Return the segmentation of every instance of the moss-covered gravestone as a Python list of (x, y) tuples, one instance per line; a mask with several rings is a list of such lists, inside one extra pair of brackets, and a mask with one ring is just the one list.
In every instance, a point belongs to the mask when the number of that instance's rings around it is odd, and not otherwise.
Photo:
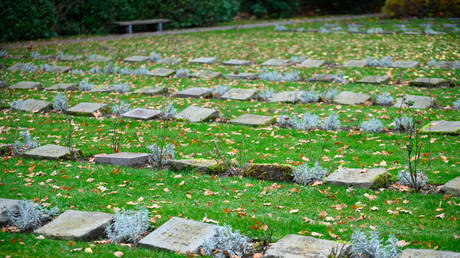
[(258, 164), (250, 163), (243, 171), (243, 176), (248, 177), (255, 178), (263, 180), (276, 181), (292, 181), (293, 177), (292, 173), (294, 169), (294, 167), (290, 165), (286, 164)]
[(340, 168), (326, 178), (324, 182), (331, 184), (349, 186), (354, 186), (364, 188), (371, 188), (376, 189), (385, 187), (391, 184), (392, 180), (392, 176), (387, 171), (385, 168), (366, 168), (362, 169), (352, 168)]
[(183, 159), (181, 160), (171, 160), (167, 163), (170, 167), (170, 168), (176, 171), (182, 171), (186, 169), (192, 169), (199, 172), (204, 173), (214, 174), (218, 174), (222, 173), (224, 169), (222, 166), (218, 165), (216, 161), (212, 160), (202, 159)]

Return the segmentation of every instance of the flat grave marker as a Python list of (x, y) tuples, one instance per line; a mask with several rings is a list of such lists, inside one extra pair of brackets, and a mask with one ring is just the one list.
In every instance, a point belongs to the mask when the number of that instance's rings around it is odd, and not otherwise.
[(367, 168), (362, 169), (352, 168), (340, 168), (328, 176), (324, 181), (329, 184), (349, 186), (353, 186), (365, 188), (370, 188), (374, 185), (374, 181), (376, 177), (384, 175), (388, 171), (384, 168), (373, 168), (365, 169)]
[(347, 91), (341, 91), (334, 99), (334, 103), (340, 104), (351, 105), (359, 105), (364, 103), (365, 102), (370, 100), (370, 96), (366, 94)]
[(120, 115), (122, 116), (122, 117), (135, 119), (146, 120), (152, 119), (160, 116), (162, 112), (159, 110), (155, 110), (143, 108), (137, 108), (132, 110), (131, 110)]
[(297, 66), (300, 66), (298, 67), (311, 68), (317, 68), (322, 66), (325, 62), (324, 60), (318, 60), (308, 59), (306, 60), (305, 60)]
[(212, 64), (216, 62), (217, 60), (217, 58), (215, 57), (198, 57), (200, 58), (196, 58), (189, 61), (190, 63), (207, 64)]
[(47, 90), (64, 91), (69, 91), (76, 90), (78, 88), (78, 84), (74, 83), (57, 83), (59, 84), (55, 84), (50, 87), (44, 89)]
[[(407, 107), (419, 109), (422, 109), (431, 107), (434, 103), (434, 98), (426, 96), (410, 95), (405, 95), (405, 100), (403, 104), (403, 98), (397, 98), (395, 104), (392, 106), (397, 108), (404, 107), (402, 108)], [(406, 104), (409, 102), (413, 102), (413, 105), (409, 106)]]
[(132, 62), (130, 63), (144, 62), (150, 59), (149, 58), (148, 56), (130, 56), (132, 57), (128, 57), (124, 59), (124, 62)]
[(361, 68), (367, 66), (367, 61), (365, 60), (351, 60), (347, 61), (343, 66), (346, 67), (357, 67)]
[(29, 99), (25, 100), (19, 100), (19, 104), (15, 107), (13, 108), (15, 109), (23, 111), (32, 112), (39, 112), (51, 109), (52, 108), (52, 104), (53, 103), (40, 100), (32, 99)]
[(226, 74), (223, 76), (227, 79), (232, 80), (254, 80), (258, 78), (259, 77), (258, 74), (254, 73), (250, 73), (242, 72), (244, 73), (240, 73), (234, 74), (235, 73), (230, 74)]
[(443, 251), (427, 249), (406, 249), (402, 251), (398, 257), (399, 258), (460, 258), (460, 253), (456, 252), (447, 251)]
[(211, 88), (199, 87), (191, 87), (193, 88), (188, 88), (181, 91), (175, 94), (176, 98), (177, 97), (189, 98), (187, 97), (195, 98), (204, 98), (212, 96), (212, 90)]
[(11, 86), (10, 85), (10, 89), (27, 89), (31, 90), (38, 89), (42, 89), (43, 87), (41, 83), (39, 82), (25, 81), (21, 81), (23, 82), (19, 82)]
[(381, 84), (389, 82), (391, 79), (391, 77), (386, 75), (382, 76), (367, 76), (357, 82), (364, 83), (377, 84)]
[(450, 194), (454, 196), (460, 197), (460, 176), (457, 177), (449, 181), (441, 187), (441, 191), (446, 192), (444, 193)]
[(439, 121), (432, 121), (427, 125), (422, 128), (421, 128), (420, 132), (429, 133), (459, 134), (460, 134), (460, 121), (449, 121), (441, 120)]
[(148, 87), (146, 87), (134, 91), (134, 93), (141, 94), (149, 95), (153, 95), (166, 94), (168, 91), (168, 89), (166, 88)]
[(251, 61), (247, 60), (231, 59), (230, 60), (224, 61), (223, 64), (226, 65), (236, 66), (249, 65), (251, 64)]
[(204, 122), (219, 117), (219, 113), (217, 110), (195, 106), (189, 106), (181, 112), (174, 117), (177, 119), (183, 119), (187, 120), (191, 122)]
[(281, 66), (288, 65), (290, 62), (290, 60), (284, 59), (270, 59), (261, 64), (264, 66)]
[(221, 96), (222, 99), (241, 100), (246, 100), (254, 98), (258, 91), (259, 90), (253, 89), (248, 89), (236, 88), (232, 88)]
[(315, 74), (306, 80), (312, 82), (310, 81), (327, 82), (332, 82), (336, 79), (336, 75), (332, 74)]
[(175, 72), (175, 70), (166, 68), (156, 68), (156, 69), (148, 73), (147, 75), (152, 76), (163, 77), (167, 77), (173, 75)]
[(396, 68), (413, 68), (418, 67), (419, 63), (415, 61), (396, 61), (391, 64), (391, 67)]
[(25, 156), (38, 159), (48, 159), (52, 160), (61, 159), (68, 159), (72, 158), (72, 154), (71, 151), (72, 151), (77, 154), (81, 152), (77, 149), (70, 150), (68, 147), (66, 147), (53, 144), (46, 144), (48, 145), (43, 145), (28, 151), (24, 154)]
[(424, 87), (432, 87), (449, 86), (449, 82), (447, 80), (439, 78), (418, 78), (409, 82), (409, 84), (413, 86)]
[(221, 74), (220, 72), (216, 72), (207, 70), (200, 70), (196, 72), (191, 74), (190, 76), (193, 77), (203, 79), (211, 79), (216, 78), (221, 76)]
[(172, 65), (176, 65), (180, 63), (181, 59), (169, 57), (163, 57), (165, 58), (160, 58), (157, 62), (157, 63), (162, 64)]
[(237, 118), (230, 120), (230, 123), (253, 126), (266, 125), (270, 124), (273, 118), (274, 117), (268, 116), (257, 115), (251, 114), (243, 114), (243, 115)]
[(108, 108), (109, 107), (105, 104), (101, 103), (96, 103), (82, 102), (66, 110), (65, 112), (70, 114), (79, 115), (92, 115), (96, 112), (98, 112), (98, 111), (103, 113), (103, 110)]
[(140, 153), (122, 152), (118, 152), (120, 153), (104, 154), (98, 154), (94, 156), (94, 160), (97, 164), (98, 163), (110, 164), (118, 166), (130, 166), (132, 167), (145, 165), (148, 161), (150, 154), (146, 153)]
[(294, 103), (298, 101), (300, 94), (301, 96), (302, 91), (284, 91), (276, 93), (272, 98), (271, 98), (267, 101), (272, 102), (283, 102)]

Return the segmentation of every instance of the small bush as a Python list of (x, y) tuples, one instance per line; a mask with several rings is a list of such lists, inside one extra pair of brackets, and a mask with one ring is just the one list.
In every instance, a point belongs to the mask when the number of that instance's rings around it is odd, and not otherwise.
[(103, 68), (104, 73), (110, 74), (114, 74), (118, 72), (118, 68), (111, 63), (108, 63), (104, 68), (104, 70)]
[(175, 146), (172, 144), (167, 144), (163, 146), (160, 146), (156, 144), (154, 144), (147, 147), (151, 151), (151, 155), (149, 157), (149, 162), (153, 165), (157, 167), (162, 167), (166, 164), (172, 159), (174, 159), (175, 150)]
[(125, 113), (129, 111), (130, 111), (130, 106), (129, 104), (122, 101), (120, 104), (112, 106), (112, 115), (117, 116), (121, 116), (121, 114)]
[(80, 69), (74, 69), (70, 72), (73, 74), (83, 74), (83, 71)]
[(5, 49), (0, 49), (0, 58), (3, 58), (8, 57), (8, 51)]
[(321, 99), (325, 102), (331, 102), (337, 95), (338, 94), (338, 90), (334, 88), (335, 89), (329, 89), (321, 93)]
[(384, 93), (376, 96), (376, 104), (386, 106), (391, 106), (394, 102), (394, 100), (392, 96), (391, 97), (388, 93)]
[(34, 59), (38, 58), (42, 55), (40, 53), (36, 51), (32, 51), (30, 54), (30, 57)]
[(311, 167), (310, 168), (309, 164), (305, 163), (293, 170), (293, 173), (294, 181), (299, 184), (303, 185), (307, 185), (312, 182), (321, 180), (326, 176), (327, 170), (320, 166), (318, 162), (314, 162), (316, 163)]
[(129, 75), (133, 74), (133, 70), (130, 69), (125, 67), (126, 68), (121, 68), (119, 71), (120, 74)]
[(343, 71), (340, 71), (339, 74), (335, 75), (334, 76), (333, 80), (334, 82), (343, 84), (347, 83), (347, 80), (345, 79)]
[(176, 71), (175, 77), (178, 78), (185, 78), (189, 77), (190, 74), (188, 69), (180, 69)]
[(311, 103), (318, 102), (320, 95), (320, 94), (312, 89), (311, 90), (302, 92), (299, 96), (299, 99), (301, 103)]
[(418, 0), (386, 0), (385, 5), (382, 10), (383, 13), (389, 16), (394, 17), (435, 17), (439, 16), (446, 17), (458, 17), (460, 13), (460, 6), (458, 5), (458, 1), (454, 0), (425, 1)]
[(154, 52), (152, 52), (149, 56), (149, 60), (152, 62), (157, 62), (161, 57), (160, 55)]
[(261, 80), (274, 81), (296, 81), (300, 80), (299, 73), (298, 71), (287, 72), (283, 74), (284, 73), (279, 73), (276, 71), (269, 71), (265, 69), (264, 69), (263, 73), (261, 73), (260, 72), (259, 77)]
[(213, 89), (212, 93), (213, 97), (217, 98), (220, 97), (226, 93), (229, 89), (229, 87), (224, 85), (217, 85), (215, 89)]
[(273, 88), (268, 88), (270, 89), (265, 89), (259, 92), (258, 95), (261, 100), (266, 101), (273, 97), (274, 96), (274, 92)]
[(457, 99), (453, 104), (454, 109), (459, 110), (460, 110), (460, 98), (457, 98)]
[(292, 117), (287, 115), (279, 115), (277, 119), (277, 123), (279, 126), (286, 127), (295, 127), (297, 123), (295, 118)]
[(136, 71), (135, 69), (133, 73), (136, 75), (145, 75), (151, 72), (149, 70), (144, 67), (146, 66), (141, 66), (143, 67), (137, 68)]
[(34, 72), (38, 70), (37, 66), (33, 65), (35, 64), (30, 63), (26, 63), (24, 66), (24, 70), (28, 72)]
[(402, 171), (398, 173), (398, 182), (402, 185), (408, 186), (415, 189), (420, 189), (426, 186), (427, 176), (422, 172), (418, 172), (415, 174), (411, 174), (410, 172), (406, 171)]
[(380, 59), (381, 60), (368, 57), (366, 59), (366, 65), (372, 67), (389, 67), (393, 62), (391, 57), (389, 56), (387, 56)]
[(302, 120), (299, 120), (296, 124), (296, 128), (306, 130), (313, 130), (318, 128), (320, 124), (320, 121), (319, 116), (316, 115), (309, 112), (304, 114)]
[(360, 26), (356, 24), (349, 24), (348, 27), (348, 31), (354, 33), (358, 33), (359, 31)]
[(130, 91), (130, 85), (127, 83), (119, 83), (117, 84), (113, 84), (112, 86), (114, 91), (121, 93), (126, 93)]
[(322, 128), (326, 130), (335, 130), (339, 128), (341, 123), (340, 122), (339, 117), (336, 113), (332, 113), (323, 121)]
[(278, 24), (275, 24), (275, 31), (288, 31), (288, 28), (286, 26)]
[(384, 31), (382, 28), (378, 27), (374, 28), (369, 28), (367, 31), (368, 34), (376, 34), (383, 33)]
[(303, 55), (299, 56), (293, 56), (290, 58), (291, 62), (291, 63), (296, 64), (301, 63), (306, 60), (306, 57)]
[(376, 231), (371, 231), (368, 237), (363, 231), (357, 230), (352, 233), (351, 239), (352, 247), (351, 251), (354, 257), (373, 258), (393, 258), (397, 256), (399, 252), (397, 245), (398, 240), (392, 235), (390, 235), (385, 246), (382, 239), (380, 239)]
[(396, 129), (400, 131), (407, 131), (411, 130), (414, 126), (413, 119), (410, 117), (404, 116), (400, 118), (399, 117), (395, 118), (393, 123), (395, 128)]
[(88, 73), (95, 74), (101, 73), (101, 69), (100, 71), (99, 67), (95, 67), (91, 68), (88, 72)]
[(324, 34), (330, 33), (331, 32), (329, 28), (322, 26), (321, 26), (319, 30), (319, 33)]
[(171, 119), (177, 114), (177, 110), (174, 108), (173, 104), (169, 104), (167, 107), (163, 107), (161, 110), (161, 115), (163, 119)]
[(22, 155), (25, 152), (31, 149), (36, 148), (39, 146), (38, 139), (37, 137), (32, 138), (28, 130), (25, 130), (20, 132), (20, 136), (23, 138), (23, 142), (16, 140), (14, 144), (13, 145), (13, 152), (18, 155)]
[(213, 237), (206, 239), (201, 248), (205, 255), (212, 255), (215, 257), (241, 257), (248, 251), (249, 247), (249, 238), (243, 235), (242, 236), (238, 230), (235, 230), (233, 233), (231, 226), (227, 225), (222, 226), (216, 226), (216, 233)]
[(148, 230), (149, 226), (149, 222), (148, 211), (144, 208), (138, 211), (121, 209), (123, 210), (114, 214), (113, 223), (106, 228), (105, 231), (108, 237), (116, 244), (123, 242), (128, 243), (132, 243), (136, 244), (141, 239), (143, 234)]
[(59, 93), (54, 97), (53, 102), (53, 109), (59, 111), (64, 111), (68, 109), (69, 107), (69, 105), (67, 97), (61, 93)]
[(49, 72), (51, 70), (51, 66), (48, 64), (44, 64), (40, 65), (40, 71), (45, 72)]
[(89, 91), (93, 89), (94, 88), (94, 84), (92, 83), (90, 83), (86, 80), (82, 80), (79, 84), (78, 89), (81, 91)]
[(9, 220), (13, 226), (17, 228), (21, 231), (28, 231), (33, 230), (41, 226), (49, 220), (59, 212), (57, 208), (54, 208), (49, 210), (38, 204), (35, 204), (31, 201), (22, 200), (18, 202), (17, 207), (12, 207), (7, 209), (7, 213)]
[(373, 118), (368, 121), (361, 124), (361, 131), (366, 132), (370, 132), (374, 133), (381, 132), (383, 129), (383, 124), (380, 119)]

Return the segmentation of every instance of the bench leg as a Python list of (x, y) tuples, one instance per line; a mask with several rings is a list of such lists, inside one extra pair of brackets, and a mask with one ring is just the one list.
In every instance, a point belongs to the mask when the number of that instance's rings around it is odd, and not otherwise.
[(157, 31), (160, 31), (161, 33), (162, 29), (162, 23), (158, 23), (157, 26)]
[(128, 25), (127, 28), (127, 32), (128, 34), (132, 34), (132, 25)]

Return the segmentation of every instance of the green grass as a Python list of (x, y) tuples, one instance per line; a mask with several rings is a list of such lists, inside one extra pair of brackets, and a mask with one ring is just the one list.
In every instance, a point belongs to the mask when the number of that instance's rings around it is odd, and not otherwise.
[[(327, 185), (304, 187), (289, 183), (277, 183), (278, 189), (267, 190), (274, 183), (238, 177), (216, 177), (185, 171), (176, 174), (166, 170), (119, 168), (82, 162), (37, 161), (18, 157), (3, 157), (0, 189), (2, 198), (29, 199), (37, 198), (60, 208), (112, 212), (114, 207), (135, 208), (128, 202), (137, 202), (141, 206), (161, 205), (159, 209), (149, 209), (152, 215), (161, 215), (153, 227), (157, 227), (174, 215), (201, 221), (204, 217), (228, 224), (254, 239), (263, 239), (265, 232), (253, 226), (266, 224), (273, 233), (273, 241), (290, 234), (317, 232), (323, 234), (322, 238), (348, 240), (353, 229), (375, 227), (385, 235), (395, 234), (398, 239), (413, 243), (407, 247), (460, 251), (458, 198), (434, 194), (409, 193), (387, 190), (380, 192)], [(358, 80), (367, 75), (389, 75), (396, 79), (400, 75), (405, 81), (423, 76), (459, 80), (459, 70), (428, 69), (425, 64), (430, 60), (460, 60), (457, 35), (427, 36), (334, 34), (276, 32), (272, 28), (266, 28), (211, 32), (46, 46), (23, 49), (9, 49), (10, 54), (28, 54), (33, 50), (45, 54), (63, 52), (70, 54), (99, 54), (113, 57), (115, 66), (135, 68), (145, 65), (149, 70), (158, 67), (200, 69), (231, 73), (234, 68), (226, 66), (186, 64), (187, 60), (201, 56), (215, 56), (221, 61), (232, 58), (248, 59), (260, 64), (270, 58), (289, 58), (294, 55), (304, 55), (308, 58), (330, 60), (340, 64), (352, 59), (389, 56), (419, 61), (424, 67), (413, 69), (374, 68), (342, 68), (347, 78)], [(330, 173), (339, 167), (386, 167), (394, 178), (406, 165), (400, 145), (407, 135), (389, 131), (374, 134), (355, 131), (328, 132), (324, 131), (311, 132), (272, 127), (248, 127), (223, 123), (191, 123), (171, 120), (168, 125), (167, 141), (176, 144), (176, 158), (209, 158), (199, 142), (211, 147), (216, 140), (222, 152), (237, 160), (242, 148), (244, 159), (264, 163), (286, 163), (298, 165), (308, 160), (319, 161)], [(171, 93), (190, 87), (214, 87), (221, 83), (233, 87), (282, 90), (309, 89), (321, 90), (332, 88), (367, 93), (371, 95), (388, 92), (395, 98), (404, 94), (434, 96), (441, 108), (420, 111), (425, 124), (430, 120), (459, 120), (460, 111), (448, 108), (460, 95), (460, 87), (427, 89), (395, 84), (371, 85), (352, 82), (344, 85), (323, 83), (248, 81), (154, 78), (146, 76), (97, 74), (92, 75), (10, 72), (0, 72), (0, 80), (7, 80), (10, 85), (23, 80), (41, 81), (46, 87), (61, 82), (77, 82), (87, 77), (98, 86), (118, 82), (128, 82), (133, 90), (148, 86), (167, 87)], [(332, 111), (338, 113), (344, 126), (358, 128), (361, 122), (377, 116), (387, 127), (398, 115), (398, 108), (375, 106), (348, 106), (324, 103), (310, 104), (289, 104), (248, 101), (227, 101), (216, 99), (184, 99), (172, 97), (129, 94), (66, 92), (72, 105), (82, 102), (103, 102), (112, 104), (124, 101), (135, 107), (159, 108), (172, 102), (179, 111), (191, 105), (216, 108), (227, 118), (234, 118), (246, 113), (269, 115), (314, 113), (326, 118)], [(26, 113), (3, 108), (0, 112), (0, 142), (14, 142), (20, 130), (27, 128), (42, 143), (67, 144), (68, 116), (58, 113)], [(440, 185), (460, 175), (459, 138), (454, 135), (432, 135), (431, 164), (429, 168), (429, 145), (425, 145), (421, 162), (430, 184)], [(54, 255), (74, 255), (69, 250), (88, 247), (90, 243), (38, 239), (32, 234), (0, 233), (0, 254), (20, 257)], [(112, 118), (101, 119), (73, 116), (73, 141), (87, 159), (96, 154), (112, 152), (111, 141)], [(121, 151), (148, 152), (147, 146), (158, 140), (161, 122), (124, 120), (120, 129), (123, 133)], [(120, 250), (127, 256), (145, 256), (170, 257), (172, 253), (111, 245), (90, 247), (97, 256), (113, 256), (113, 252)], [(138, 54), (146, 55), (154, 51), (164, 56), (173, 56), (183, 59), (179, 65), (137, 64), (122, 63), (123, 58)], [(1, 100), (7, 105), (15, 99), (33, 98), (52, 101), (57, 92), (16, 90), (1, 92)], [(283, 71), (298, 70), (304, 79), (316, 73), (339, 73), (339, 68), (269, 68)], [(78, 62), (56, 62), (86, 71), (95, 66), (104, 67), (105, 63)], [(353, 20), (369, 26), (391, 28), (397, 19), (380, 26), (370, 19)], [(239, 68), (241, 72), (256, 72), (263, 69), (258, 65)], [(0, 59), (1, 64), (8, 66), (21, 61), (10, 59)], [(330, 206), (342, 203), (348, 206), (340, 211)], [(293, 26), (320, 27), (320, 22)], [(374, 200), (367, 200), (365, 193), (379, 196)], [(28, 60), (37, 65), (51, 61)], [(204, 188), (217, 195), (204, 196)], [(318, 217), (322, 211), (327, 212), (328, 219)], [(315, 224), (306, 223), (303, 218), (310, 218)], [(392, 215), (388, 211), (400, 210), (398, 215)], [(101, 185), (109, 190), (102, 192), (97, 187)], [(446, 20), (435, 20), (439, 25)], [(445, 212), (444, 218), (435, 217)], [(398, 200), (388, 205), (388, 200)], [(379, 210), (371, 211), (374, 206)]]

